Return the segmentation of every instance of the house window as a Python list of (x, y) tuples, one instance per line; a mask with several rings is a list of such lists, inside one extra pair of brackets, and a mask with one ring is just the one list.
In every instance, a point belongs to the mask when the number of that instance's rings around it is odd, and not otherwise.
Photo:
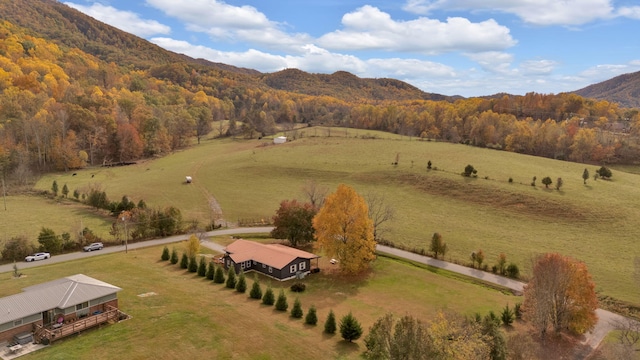
[(78, 311), (89, 307), (88, 302), (84, 302), (84, 303), (77, 304), (76, 307), (76, 311)]
[(262, 264), (262, 268), (266, 268), (266, 264)]
[(21, 319), (17, 320), (15, 320), (13, 324), (14, 328), (16, 326), (19, 326), (23, 324), (23, 320)]
[(229, 260), (227, 260), (227, 267), (230, 267), (231, 265), (231, 261)]
[(251, 266), (251, 261), (247, 261), (246, 264), (246, 268), (250, 268)]
[(301, 271), (306, 269), (306, 264), (303, 260), (303, 262), (299, 263), (299, 270), (301, 270)]
[(245, 267), (245, 262), (242, 262), (241, 264), (241, 268), (244, 269)]
[(253, 265), (256, 265), (257, 264), (255, 260), (253, 261)]
[(293, 264), (295, 265), (291, 265), (290, 268), (290, 273), (295, 273), (297, 269), (297, 265)]
[(273, 271), (272, 267), (270, 266), (269, 265), (268, 272), (270, 273), (274, 272)]

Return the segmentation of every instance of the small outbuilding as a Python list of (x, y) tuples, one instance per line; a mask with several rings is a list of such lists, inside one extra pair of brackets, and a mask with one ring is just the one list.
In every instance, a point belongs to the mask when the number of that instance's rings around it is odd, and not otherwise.
[(280, 136), (273, 139), (273, 141), (274, 144), (281, 144), (286, 143), (287, 139), (288, 138), (284, 136)]

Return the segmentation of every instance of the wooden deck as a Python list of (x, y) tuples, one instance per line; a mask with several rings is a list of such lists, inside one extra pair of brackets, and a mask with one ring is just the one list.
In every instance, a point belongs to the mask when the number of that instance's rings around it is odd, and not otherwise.
[(44, 328), (40, 326), (36, 329), (34, 339), (38, 342), (43, 342), (44, 339), (48, 339), (49, 343), (80, 332), (106, 323), (114, 323), (118, 321), (123, 313), (116, 308), (112, 308), (109, 310), (102, 313), (89, 316), (78, 320), (72, 323), (62, 325), (61, 327), (54, 329), (48, 328)]

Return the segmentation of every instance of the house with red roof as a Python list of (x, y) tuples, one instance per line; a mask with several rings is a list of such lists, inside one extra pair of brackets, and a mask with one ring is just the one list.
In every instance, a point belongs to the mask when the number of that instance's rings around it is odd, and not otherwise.
[[(236, 273), (242, 272), (255, 271), (275, 279), (282, 281), (302, 277), (312, 272), (312, 269), (318, 269), (317, 260), (320, 256), (301, 250), (279, 244), (266, 244), (240, 239), (228, 245), (225, 249), (225, 254), (223, 258), (224, 266), (227, 270), (233, 266)], [(315, 266), (311, 261), (316, 259)]]

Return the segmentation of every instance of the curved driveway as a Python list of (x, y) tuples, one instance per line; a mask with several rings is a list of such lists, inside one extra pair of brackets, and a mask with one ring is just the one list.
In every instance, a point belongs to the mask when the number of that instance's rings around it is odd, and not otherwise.
[[(508, 288), (521, 295), (525, 284), (519, 281), (478, 270), (402, 250), (381, 245), (376, 246), (377, 251), (413, 261), (458, 273)], [(581, 345), (587, 345), (592, 349), (596, 349), (600, 343), (608, 333), (615, 328), (616, 323), (627, 319), (622, 316), (602, 309), (596, 309), (599, 320), (595, 328), (590, 332), (585, 334)], [(18, 268), (23, 269), (52, 263), (56, 263), (83, 258), (96, 255), (125, 251), (125, 245), (105, 247), (103, 250), (91, 252), (77, 252), (54, 256), (49, 259), (35, 262), (20, 262)], [(236, 228), (210, 231), (206, 233), (207, 237), (225, 235), (256, 233), (269, 233), (273, 227), (252, 227), (250, 228)], [(168, 244), (188, 239), (191, 235), (179, 235), (166, 238), (133, 243), (128, 245), (126, 250), (134, 250), (140, 248)], [(202, 245), (222, 253), (224, 246), (205, 240)], [(13, 271), (13, 264), (0, 265), (0, 273)], [(577, 358), (583, 358), (589, 355), (590, 351), (581, 351)]]

